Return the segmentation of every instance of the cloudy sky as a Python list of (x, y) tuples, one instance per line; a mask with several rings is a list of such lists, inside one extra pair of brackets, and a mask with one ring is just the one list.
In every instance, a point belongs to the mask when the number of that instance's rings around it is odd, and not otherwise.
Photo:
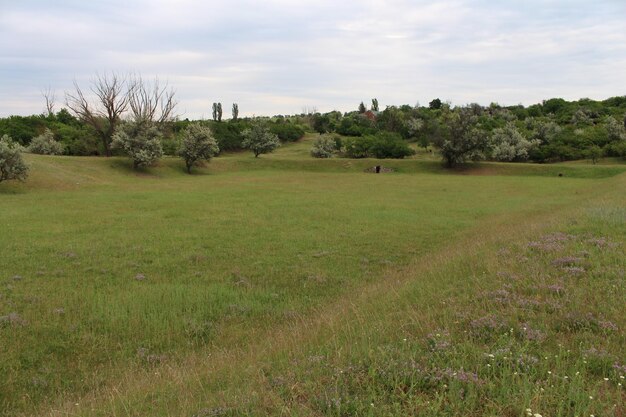
[(85, 87), (97, 72), (140, 73), (144, 78), (159, 77), (175, 88), (182, 117), (210, 118), (212, 102), (220, 101), (227, 110), (237, 101), (243, 115), (299, 114), (305, 107), (322, 111), (355, 109), (361, 100), (367, 103), (376, 96), (382, 106), (425, 103), (436, 97), (458, 104), (477, 103), (530, 104), (552, 97), (601, 99), (626, 93), (626, 0), (359, 0), (265, 0), (200, 1), (196, 0), (0, 0), (0, 115), (42, 113), (44, 108), (41, 91), (47, 88), (55, 89), (59, 108), (74, 79)]

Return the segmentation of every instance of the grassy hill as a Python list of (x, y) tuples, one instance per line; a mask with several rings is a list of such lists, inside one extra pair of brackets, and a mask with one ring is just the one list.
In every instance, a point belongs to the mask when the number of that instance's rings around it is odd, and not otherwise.
[[(308, 156), (310, 138), (269, 155), (227, 154), (187, 176), (181, 161), (167, 157), (155, 167), (135, 173), (126, 159), (27, 156), (33, 170), (27, 183), (0, 183), (0, 415), (76, 416), (395, 415), (527, 415), (526, 409), (545, 415), (624, 415), (626, 404), (622, 383), (626, 370), (625, 306), (626, 166), (622, 164), (481, 164), (448, 172), (426, 152), (408, 160), (316, 160)], [(395, 172), (379, 175), (364, 173), (365, 169), (381, 163)]]

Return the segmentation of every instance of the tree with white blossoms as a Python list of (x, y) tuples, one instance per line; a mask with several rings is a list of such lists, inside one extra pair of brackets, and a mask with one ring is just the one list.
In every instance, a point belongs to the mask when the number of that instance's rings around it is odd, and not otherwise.
[(497, 128), (493, 130), (491, 139), (493, 145), (491, 157), (498, 161), (504, 161), (508, 162), (513, 161), (522, 161), (528, 159), (528, 153), (531, 148), (535, 146), (536, 142), (527, 140), (517, 129), (513, 123), (507, 123), (505, 127), (501, 128)]
[(539, 144), (548, 144), (554, 140), (562, 131), (562, 128), (555, 122), (551, 120), (546, 121), (530, 117), (525, 120), (527, 130), (529, 130), (531, 140), (537, 140)]
[(162, 142), (161, 144), (162, 133), (154, 123), (146, 122), (136, 122), (132, 121), (123, 123), (116, 131), (113, 137), (112, 144), (112, 148), (122, 150), (133, 160), (133, 168), (135, 169), (152, 165), (163, 155)]
[(614, 117), (610, 116), (605, 119), (604, 125), (607, 132), (609, 142), (626, 140), (626, 127), (620, 123), (614, 118)]
[(326, 134), (324, 135), (320, 135), (314, 142), (312, 147), (310, 151), (311, 156), (318, 158), (331, 158), (337, 150), (337, 140), (332, 135)]
[(28, 175), (28, 167), (22, 157), (23, 148), (17, 143), (12, 140), (10, 136), (4, 134), (0, 139), (0, 182), (7, 180), (17, 180), (24, 181)]
[(247, 129), (242, 132), (244, 139), (242, 143), (243, 147), (251, 150), (257, 158), (261, 154), (270, 153), (280, 146), (278, 136), (270, 132), (270, 130), (258, 122), (253, 124), (251, 128)]
[(219, 153), (219, 147), (209, 127), (203, 126), (197, 123), (192, 123), (182, 133), (182, 140), (178, 155), (185, 161), (187, 172), (191, 174), (191, 169), (197, 162), (202, 160), (209, 161), (211, 158)]
[(60, 155), (64, 153), (64, 145), (56, 141), (55, 141), (53, 133), (50, 129), (46, 129), (44, 133), (32, 139), (27, 149), (28, 152), (36, 154), (47, 155)]

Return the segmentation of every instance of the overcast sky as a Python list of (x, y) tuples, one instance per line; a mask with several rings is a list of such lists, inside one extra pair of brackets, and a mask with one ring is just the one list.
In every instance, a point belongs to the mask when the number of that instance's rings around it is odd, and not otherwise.
[(97, 72), (139, 73), (145, 78), (160, 77), (176, 89), (181, 117), (210, 118), (212, 102), (222, 102), (227, 115), (233, 102), (239, 103), (242, 115), (299, 114), (304, 108), (349, 111), (377, 96), (381, 106), (426, 103), (436, 97), (458, 104), (497, 102), (504, 105), (536, 103), (551, 97), (601, 99), (626, 93), (626, 0), (377, 0), (258, 1), (140, 0), (0, 0), (0, 115), (41, 113), (44, 109), (41, 89), (55, 89), (59, 108), (74, 79), (85, 87)]

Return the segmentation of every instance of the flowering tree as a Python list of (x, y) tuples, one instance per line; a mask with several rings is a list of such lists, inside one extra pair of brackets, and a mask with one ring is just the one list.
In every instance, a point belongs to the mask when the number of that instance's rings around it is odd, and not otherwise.
[(195, 123), (190, 125), (182, 132), (182, 142), (178, 153), (185, 162), (188, 173), (191, 173), (191, 169), (198, 161), (205, 160), (209, 160), (219, 152), (219, 147), (209, 127)]
[(277, 148), (280, 146), (278, 136), (272, 133), (265, 127), (258, 123), (254, 123), (250, 129), (246, 129), (242, 134), (244, 138), (242, 145), (246, 148), (252, 150), (256, 157), (262, 154), (273, 152)]
[(18, 180), (22, 181), (26, 179), (28, 175), (28, 167), (23, 160), (22, 155), (23, 148), (15, 142), (7, 135), (3, 135), (0, 139), (0, 182), (7, 180)]

